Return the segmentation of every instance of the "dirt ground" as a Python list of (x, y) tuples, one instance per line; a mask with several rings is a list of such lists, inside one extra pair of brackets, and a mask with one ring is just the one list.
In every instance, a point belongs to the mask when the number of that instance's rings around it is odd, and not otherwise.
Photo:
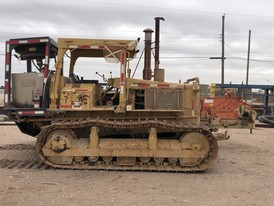
[[(248, 129), (228, 129), (232, 139), (227, 141), (219, 142), (219, 158), (211, 168), (202, 173), (174, 173), (142, 172), (100, 171), (59, 170), (4, 168), (0, 168), (0, 205), (6, 205), (10, 206), (21, 205), (114, 205), (122, 206), (135, 205), (197, 205), (202, 206), (227, 205), (231, 206), (238, 205), (263, 206), (274, 205), (274, 129), (268, 128), (258, 128), (250, 135)], [(26, 143), (34, 143), (35, 139), (22, 134), (15, 126), (0, 126), (0, 145)], [(2, 150), (0, 153), (0, 160), (8, 158), (29, 159), (37, 159), (34, 149), (26, 152)]]

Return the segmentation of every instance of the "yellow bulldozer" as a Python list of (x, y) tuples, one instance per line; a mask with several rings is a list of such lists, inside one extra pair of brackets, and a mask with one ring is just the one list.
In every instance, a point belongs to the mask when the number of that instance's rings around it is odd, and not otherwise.
[[(152, 35), (153, 29), (145, 29), (145, 39), (143, 79), (132, 78), (131, 60), (135, 57), (138, 40), (89, 39), (59, 38), (57, 43), (49, 37), (45, 37), (18, 39), (12, 39), (6, 42), (5, 89), (5, 104), (4, 111), (17, 125), (22, 132), (37, 138), (36, 149), (39, 156), (44, 163), (56, 168), (85, 169), (139, 170), (160, 171), (204, 171), (216, 160), (218, 152), (218, 144), (211, 128), (200, 125), (200, 93), (199, 78), (195, 77), (182, 83), (165, 82), (164, 69), (159, 68), (159, 22), (164, 18), (156, 17), (155, 22), (155, 68), (153, 73), (151, 67)], [(117, 69), (119, 73), (119, 77), (110, 77), (102, 83), (95, 79), (88, 79), (78, 76), (75, 70), (78, 58), (100, 58), (111, 59), (120, 63)], [(19, 73), (14, 73), (11, 65), (13, 53), (20, 57), (20, 61), (26, 61), (27, 71)], [(70, 60), (67, 68), (64, 63), (64, 57), (70, 52)], [(55, 67), (51, 70), (48, 63), (55, 60)], [(87, 73), (97, 72), (91, 68)], [(33, 64), (37, 68), (34, 72)]]

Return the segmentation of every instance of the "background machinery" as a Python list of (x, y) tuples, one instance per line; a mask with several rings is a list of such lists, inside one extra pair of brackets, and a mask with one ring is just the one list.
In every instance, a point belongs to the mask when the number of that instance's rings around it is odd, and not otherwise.
[(223, 97), (206, 97), (201, 100), (201, 121), (206, 125), (213, 127), (223, 127), (228, 128), (226, 127), (241, 128), (249, 128), (251, 132), (255, 127), (255, 122), (257, 114), (255, 110), (253, 110), (251, 106), (245, 102), (239, 97), (235, 95), (233, 91), (227, 91)]
[[(22, 132), (37, 138), (36, 149), (41, 160), (45, 163), (56, 168), (89, 169), (139, 170), (162, 171), (201, 171), (206, 169), (217, 159), (218, 145), (211, 129), (200, 124), (200, 90), (198, 78), (189, 79), (184, 83), (170, 83), (164, 81), (164, 70), (159, 68), (159, 21), (164, 18), (156, 17), (155, 62), (155, 71), (151, 71), (151, 47), (153, 30), (145, 29), (145, 64), (143, 72), (143, 79), (136, 79), (131, 77), (130, 60), (135, 57), (137, 40), (85, 39), (59, 38), (57, 47), (53, 40), (47, 37), (24, 39), (13, 39), (6, 42), (5, 93), (5, 103), (4, 112), (15, 122)], [(115, 78), (108, 78), (106, 84), (99, 83), (98, 80), (79, 78), (74, 69), (79, 58), (95, 58), (112, 58), (120, 63), (120, 75)], [(11, 61), (14, 50), (19, 58), (27, 61), (27, 71), (23, 73), (12, 72)], [(64, 67), (64, 56), (70, 51), (70, 59), (69, 68)], [(50, 70), (48, 65), (51, 59), (56, 59), (55, 70)], [(31, 61), (37, 66), (37, 71), (33, 71), (31, 67)], [(64, 70), (68, 71), (69, 75), (65, 76)]]

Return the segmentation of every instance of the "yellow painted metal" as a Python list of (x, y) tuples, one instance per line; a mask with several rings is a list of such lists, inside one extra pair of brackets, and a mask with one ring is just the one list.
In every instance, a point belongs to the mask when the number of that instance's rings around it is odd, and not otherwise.
[[(57, 153), (51, 150), (52, 149), (43, 148), (42, 150), (44, 155), (47, 156), (65, 157), (78, 156), (92, 156), (90, 157), (103, 156), (123, 157), (127, 156), (128, 157), (157, 157), (176, 158), (180, 157), (181, 158), (203, 158), (207, 152), (203, 150), (181, 150), (161, 149), (157, 149), (154, 153), (152, 149), (139, 148), (141, 149), (129, 148), (131, 149), (121, 148), (116, 149), (114, 148), (108, 148), (110, 149), (104, 148), (93, 149), (84, 148), (68, 149), (64, 151), (61, 153)], [(116, 141), (120, 141), (118, 138)]]
[(60, 107), (59, 105), (60, 110), (89, 110), (96, 106), (96, 103), (100, 100), (97, 94), (100, 94), (101, 89), (102, 88), (94, 84), (77, 84), (69, 83), (71, 84), (66, 84), (64, 88), (62, 89), (60, 101)]
[(125, 112), (126, 106), (127, 95), (126, 84), (126, 72), (127, 58), (127, 54), (125, 49), (122, 49), (120, 56), (120, 87), (119, 85), (120, 91), (119, 100), (119, 104), (116, 111), (119, 112)]
[(215, 97), (216, 88), (216, 84), (215, 83), (211, 83), (210, 90), (210, 97)]
[[(52, 163), (58, 165), (73, 165), (72, 162), (83, 163), (88, 159), (96, 165), (102, 161), (107, 165), (113, 164), (116, 160), (118, 165), (134, 165), (140, 162), (146, 164), (151, 160), (156, 165), (165, 163), (187, 167), (196, 170), (193, 166), (199, 164), (201, 160), (206, 158), (215, 160), (218, 150), (217, 145), (211, 153), (210, 142), (214, 142), (209, 131), (202, 132), (196, 128), (200, 121), (200, 87), (198, 78), (191, 79), (184, 83), (176, 83), (136, 79), (131, 78), (129, 61), (135, 53), (136, 41), (124, 40), (78, 39), (63, 38), (58, 40), (58, 58), (55, 75), (50, 95), (51, 101), (50, 108), (64, 110), (60, 111), (69, 116), (61, 117), (62, 126), (57, 124), (55, 129), (59, 127), (67, 131), (60, 135), (62, 142), (58, 142), (58, 137), (50, 138), (41, 136), (38, 141), (45, 139), (47, 143), (40, 147), (40, 153)], [(74, 79), (74, 65), (79, 57), (106, 57), (106, 53), (110, 57), (120, 60), (120, 77), (108, 79), (106, 89), (96, 82), (92, 83), (88, 81)], [(68, 82), (63, 75), (63, 58), (68, 50), (70, 54), (69, 78), (73, 82)], [(178, 133), (187, 135), (179, 139)], [(202, 170), (207, 167), (206, 163), (198, 170)], [(66, 147), (66, 142), (70, 143), (72, 147)], [(67, 133), (72, 135), (66, 140)], [(110, 118), (115, 120), (105, 120)], [(161, 134), (160, 139), (157, 134)]]
[[(83, 157), (81, 156), (96, 157), (100, 156), (111, 157), (151, 157), (160, 158), (164, 157), (169, 158), (189, 158), (200, 159), (205, 157), (209, 151), (208, 140), (200, 133), (195, 132), (189, 133), (182, 137), (182, 140), (177, 140), (169, 139), (162, 140), (157, 138), (157, 132), (156, 128), (151, 128), (149, 132), (149, 139), (135, 139), (103, 138), (99, 138), (98, 133), (99, 131), (97, 127), (91, 127), (90, 139), (86, 138), (74, 139), (73, 141), (67, 132), (53, 132), (53, 139), (49, 139), (45, 147), (42, 149), (45, 156), (60, 156), (65, 157), (78, 156)], [(51, 146), (54, 139), (56, 135), (60, 136), (64, 142), (74, 145), (69, 147), (61, 153), (57, 153), (53, 151)], [(90, 144), (89, 148), (86, 147)], [(70, 139), (66, 139), (67, 136)]]
[(104, 53), (103, 51), (105, 47), (109, 51), (113, 51), (117, 52), (123, 49), (130, 54), (129, 58), (133, 57), (135, 53), (135, 48), (137, 44), (137, 40), (122, 40), (100, 39), (87, 39), (65, 38), (58, 38), (58, 49), (57, 62), (55, 66), (56, 69), (52, 91), (50, 94), (50, 109), (57, 109), (60, 101), (60, 91), (64, 85), (61, 84), (60, 80), (62, 75), (63, 63), (63, 59), (65, 55), (68, 50), (70, 51), (72, 56), (70, 68), (70, 77), (73, 72), (73, 67), (78, 57), (82, 56), (85, 57), (104, 57)]

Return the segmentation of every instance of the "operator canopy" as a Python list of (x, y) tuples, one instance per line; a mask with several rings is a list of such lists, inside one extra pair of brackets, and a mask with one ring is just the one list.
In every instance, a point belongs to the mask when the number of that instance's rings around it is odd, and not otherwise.
[(70, 49), (71, 55), (71, 60), (74, 64), (78, 58), (81, 57), (95, 57), (99, 58), (102, 57), (106, 59), (106, 61), (111, 62), (119, 62), (120, 60), (120, 54), (123, 48), (124, 49), (125, 49), (129, 58), (133, 58), (136, 52), (135, 51), (138, 41), (136, 40), (121, 40), (99, 39), (83, 39), (63, 38), (59, 38), (58, 41), (58, 48), (59, 50), (63, 50), (64, 51), (60, 53), (62, 56), (58, 57), (58, 59), (62, 58), (65, 52)]

